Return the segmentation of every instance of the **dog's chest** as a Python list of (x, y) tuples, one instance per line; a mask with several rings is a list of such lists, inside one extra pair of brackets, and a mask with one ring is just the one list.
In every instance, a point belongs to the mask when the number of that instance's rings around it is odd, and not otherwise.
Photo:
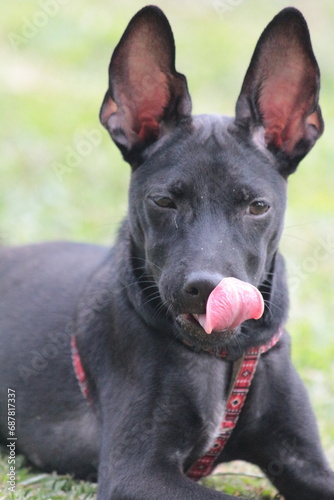
[(230, 382), (232, 370), (232, 364), (216, 358), (209, 358), (200, 371), (198, 371), (196, 377), (193, 381), (197, 386), (197, 392), (195, 404), (201, 424), (201, 432), (197, 434), (193, 449), (195, 455), (201, 455), (207, 452), (213, 445), (219, 433), (221, 424), (224, 419), (226, 404), (226, 398)]
[[(224, 397), (224, 400), (219, 402), (213, 407), (212, 414), (208, 419), (205, 431), (206, 439), (205, 447), (204, 448), (203, 453), (207, 452), (208, 450), (212, 448), (219, 433), (222, 421), (223, 421), (225, 412), (226, 404), (226, 400)], [(210, 419), (211, 416), (211, 421)]]

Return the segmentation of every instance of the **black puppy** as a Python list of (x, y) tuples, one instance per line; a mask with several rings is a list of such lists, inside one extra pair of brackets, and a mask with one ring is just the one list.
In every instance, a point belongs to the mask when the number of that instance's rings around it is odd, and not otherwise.
[[(247, 72), (236, 107), (235, 119), (213, 115), (191, 116), (191, 103), (185, 78), (174, 69), (175, 50), (172, 32), (164, 14), (156, 7), (145, 7), (132, 19), (111, 59), (108, 89), (101, 110), (100, 119), (132, 168), (128, 213), (113, 249), (73, 243), (57, 243), (1, 249), (1, 435), (7, 445), (7, 402), (16, 399), (16, 412), (15, 445), (33, 464), (46, 471), (70, 472), (82, 478), (93, 474), (98, 466), (99, 500), (220, 500), (232, 498), (201, 486), (189, 477), (199, 478), (206, 465), (241, 459), (259, 465), (287, 500), (334, 500), (334, 476), (321, 449), (315, 420), (304, 387), (290, 362), (290, 340), (284, 329), (288, 304), (283, 260), (278, 251), (286, 201), (286, 180), (324, 130), (318, 101), (319, 73), (306, 24), (301, 14), (291, 7), (277, 15), (262, 34)], [(202, 326), (209, 297), (223, 278), (258, 288), (266, 304), (261, 319), (249, 319), (208, 334)], [(227, 399), (235, 428), (224, 447), (218, 442), (214, 459), (197, 460), (212, 447), (224, 421)], [(239, 403), (239, 377), (249, 377), (257, 362), (257, 368), (238, 422), (234, 412)], [(231, 381), (245, 354), (252, 359), (233, 385)], [(240, 307), (233, 302), (229, 314)], [(227, 398), (230, 389), (236, 399)], [(77, 377), (87, 400), (81, 394)]]

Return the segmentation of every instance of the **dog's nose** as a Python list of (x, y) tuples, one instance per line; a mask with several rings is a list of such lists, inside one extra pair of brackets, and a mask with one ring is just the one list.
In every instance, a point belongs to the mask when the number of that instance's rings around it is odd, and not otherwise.
[(198, 272), (194, 272), (189, 275), (184, 287), (184, 299), (187, 312), (199, 314), (204, 314), (206, 309), (206, 304), (209, 296), (213, 290), (220, 282), (224, 277), (218, 273), (203, 272), (199, 271)]

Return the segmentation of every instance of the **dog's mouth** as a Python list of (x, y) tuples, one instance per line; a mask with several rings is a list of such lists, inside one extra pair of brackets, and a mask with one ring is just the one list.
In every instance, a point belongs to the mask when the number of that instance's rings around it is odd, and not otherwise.
[(200, 344), (203, 349), (220, 348), (226, 345), (230, 339), (235, 337), (241, 324), (248, 319), (259, 319), (262, 315), (264, 311), (264, 302), (261, 294), (257, 288), (250, 284), (239, 280), (235, 278), (224, 278), (210, 294), (207, 302), (205, 314), (193, 314), (189, 313), (179, 314), (176, 319), (183, 332), (183, 340), (190, 345)]
[(215, 331), (210, 335), (207, 334), (198, 320), (198, 315), (187, 313), (185, 314), (180, 314), (175, 318), (180, 327), (182, 332), (181, 334), (182, 340), (186, 345), (199, 349), (216, 351), (226, 347), (230, 339), (236, 335), (238, 329), (229, 329), (222, 331)]

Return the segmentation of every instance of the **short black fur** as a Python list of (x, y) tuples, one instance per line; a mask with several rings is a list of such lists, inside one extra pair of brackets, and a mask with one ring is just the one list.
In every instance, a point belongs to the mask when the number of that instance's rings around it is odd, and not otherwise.
[[(288, 302), (284, 264), (278, 248), (283, 227), (286, 202), (286, 179), (324, 130), (318, 101), (319, 73), (305, 20), (296, 9), (285, 9), (268, 25), (257, 45), (237, 103), (236, 119), (213, 115), (192, 116), (186, 78), (175, 70), (175, 50), (172, 32), (164, 14), (156, 7), (145, 7), (133, 18), (112, 58), (109, 70), (109, 85), (100, 113), (101, 121), (132, 168), (128, 213), (113, 249), (73, 243), (48, 243), (0, 250), (1, 415), (0, 430), (2, 441), (7, 444), (7, 388), (16, 390), (17, 448), (39, 469), (99, 480), (98, 500), (226, 500), (233, 497), (209, 489), (190, 480), (184, 472), (211, 446), (223, 417), (233, 364), (249, 347), (267, 343), (287, 320)], [(279, 343), (261, 358), (240, 419), (217, 463), (240, 459), (259, 465), (286, 500), (334, 500), (334, 476), (322, 452), (315, 419), (304, 387), (291, 363), (289, 334), (285, 331)], [(204, 313), (209, 295), (223, 277), (233, 277), (258, 287), (266, 303), (262, 319), (246, 321), (236, 328), (206, 334), (193, 315)], [(81, 393), (72, 366), (70, 342), (75, 335), (93, 403), (88, 406)], [(261, 202), (267, 209), (256, 216), (249, 208)], [(218, 355), (223, 348), (230, 354), (224, 361)]]

